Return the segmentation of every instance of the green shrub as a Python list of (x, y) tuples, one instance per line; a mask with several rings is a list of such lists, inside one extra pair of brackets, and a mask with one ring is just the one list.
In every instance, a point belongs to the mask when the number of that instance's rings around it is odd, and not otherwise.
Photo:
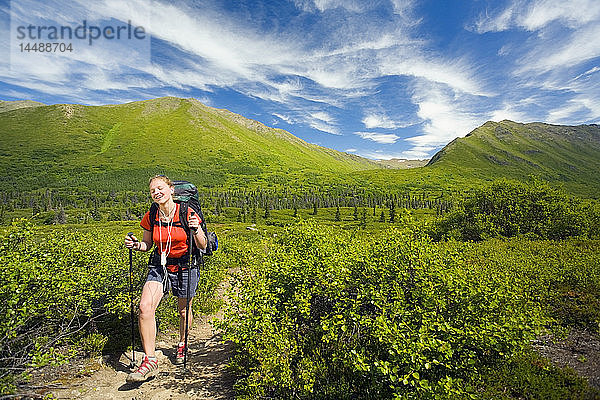
[[(100, 338), (104, 335), (110, 335), (118, 342), (120, 336), (126, 336), (127, 330), (123, 329), (125, 321), (118, 322), (129, 314), (129, 271), (126, 254), (121, 239), (101, 232), (89, 233), (61, 230), (44, 233), (25, 220), (20, 220), (0, 232), (0, 262), (3, 266), (0, 270), (0, 314), (0, 347), (2, 374), (1, 379), (13, 377), (28, 366), (37, 367), (64, 361), (74, 354), (68, 348), (69, 344), (76, 342), (87, 343), (86, 348), (93, 352), (100, 352), (105, 345)], [(143, 273), (141, 258), (136, 256), (135, 282), (138, 287)], [(112, 326), (114, 331), (102, 331)]]
[(502, 179), (494, 182), (490, 185), (476, 190), (473, 196), (464, 201), (461, 207), (440, 219), (432, 234), (434, 238), (451, 237), (459, 239), (477, 241), (499, 236), (509, 237), (526, 234), (532, 237), (554, 239), (563, 239), (569, 237), (589, 234), (594, 222), (595, 215), (592, 209), (586, 209), (581, 201), (549, 186), (548, 184), (536, 180), (526, 183)]
[(467, 265), (475, 265), (494, 275), (503, 275), (507, 277), (506, 284), (512, 285), (514, 289), (526, 290), (544, 309), (546, 314), (553, 318), (560, 325), (567, 328), (575, 328), (600, 333), (600, 240), (582, 240), (573, 238), (565, 240), (529, 240), (518, 238), (494, 239), (478, 243), (445, 242), (439, 245), (452, 250), (447, 251), (459, 251), (464, 255)]
[(80, 340), (79, 346), (83, 352), (91, 357), (101, 355), (104, 348), (109, 338), (102, 334), (98, 333), (92, 333)]
[(539, 305), (523, 290), (513, 290), (505, 274), (491, 275), (476, 266), (466, 265), (460, 252), (439, 248), (414, 231), (393, 229), (370, 238), (353, 233), (338, 232), (309, 223), (290, 228), (272, 242), (264, 242), (265, 254), (254, 253), (240, 273), (233, 290), (238, 296), (228, 310), (222, 327), (226, 338), (235, 342), (238, 352), (234, 363), (242, 377), (238, 382), (240, 393), (248, 398), (384, 398), (415, 399), (464, 397), (474, 393), (481, 378), (479, 371), (499, 365), (522, 350), (545, 322)]

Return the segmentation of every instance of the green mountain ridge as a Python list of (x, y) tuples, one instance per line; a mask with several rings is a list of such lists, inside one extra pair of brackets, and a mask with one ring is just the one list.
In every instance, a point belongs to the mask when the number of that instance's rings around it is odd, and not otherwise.
[(97, 190), (145, 190), (148, 177), (158, 173), (191, 180), (204, 187), (245, 188), (297, 188), (349, 186), (393, 191), (424, 190), (436, 192), (459, 192), (501, 177), (525, 180), (534, 175), (564, 188), (569, 192), (587, 197), (598, 197), (600, 187), (600, 127), (596, 125), (564, 126), (535, 123), (523, 124), (510, 121), (488, 122), (461, 138), (455, 139), (441, 150), (423, 167), (424, 161), (410, 163), (415, 168), (397, 169), (404, 161), (389, 162), (375, 161), (308, 143), (284, 130), (270, 127), (226, 110), (209, 107), (194, 99), (166, 97), (115, 105), (91, 106), (67, 104), (45, 105), (32, 101), (0, 102), (0, 133), (3, 139), (0, 145), (0, 181), (17, 191), (74, 186)]
[(16, 109), (22, 108), (35, 107), (44, 106), (45, 104), (37, 102), (31, 100), (11, 101), (4, 101), (0, 100), (0, 113)]
[(506, 120), (499, 122), (487, 122), (463, 137), (455, 139), (434, 155), (424, 167), (401, 171), (391, 170), (357, 172), (353, 174), (378, 185), (393, 185), (397, 187), (418, 188), (430, 190), (451, 191), (477, 186), (493, 180), (504, 177), (523, 181), (535, 176), (562, 188), (571, 193), (586, 197), (598, 198), (600, 190), (600, 127), (596, 125), (564, 126), (539, 123), (524, 124)]
[(522, 124), (506, 120), (499, 122), (488, 122), (471, 132), (463, 138), (457, 138), (446, 146), (431, 159), (427, 166), (432, 167), (458, 168), (476, 174), (482, 171), (485, 175), (520, 176), (527, 174), (537, 175), (548, 180), (577, 181), (589, 179), (590, 183), (600, 184), (600, 180), (597, 173), (600, 169), (600, 127), (596, 125), (564, 126), (539, 123)]
[(167, 97), (156, 99), (109, 106), (89, 106), (62, 104), (0, 110), (0, 125), (4, 139), (0, 147), (0, 162), (3, 181), (22, 190), (34, 189), (38, 187), (82, 186), (115, 190), (132, 187), (143, 188), (149, 176), (158, 173), (187, 177), (208, 186), (221, 186), (284, 185), (288, 182), (318, 183), (326, 176), (326, 181), (343, 182), (341, 176), (349, 172), (380, 167), (375, 162), (357, 156), (310, 144), (281, 129), (274, 129), (226, 110), (221, 110), (206, 106), (197, 100)]

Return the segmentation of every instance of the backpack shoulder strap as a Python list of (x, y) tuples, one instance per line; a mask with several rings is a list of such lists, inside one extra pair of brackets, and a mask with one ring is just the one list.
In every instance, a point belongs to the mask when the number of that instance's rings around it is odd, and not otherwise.
[(188, 220), (187, 216), (189, 207), (188, 202), (183, 201), (178, 203), (179, 205), (179, 219), (182, 226), (186, 233), (187, 234), (189, 234), (189, 229)]
[(155, 224), (156, 218), (158, 211), (158, 204), (153, 202), (150, 208), (149, 215), (149, 219), (151, 230), (152, 230)]
[(182, 226), (186, 234), (188, 240), (191, 240), (192, 244), (192, 250), (195, 260), (197, 256), (201, 255), (193, 237), (190, 238), (190, 232), (188, 219), (187, 215), (190, 207), (188, 201), (182, 201), (178, 202), (179, 206), (179, 219)]

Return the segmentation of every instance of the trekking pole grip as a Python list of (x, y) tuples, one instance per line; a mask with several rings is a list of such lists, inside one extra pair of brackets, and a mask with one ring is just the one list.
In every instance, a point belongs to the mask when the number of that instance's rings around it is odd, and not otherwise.
[[(129, 248), (129, 254), (130, 272), (130, 283), (131, 285), (131, 281), (132, 263), (132, 252), (133, 248)], [(134, 232), (129, 232), (127, 235), (127, 236), (131, 237), (129, 238), (135, 242), (137, 241), (133, 239)]]

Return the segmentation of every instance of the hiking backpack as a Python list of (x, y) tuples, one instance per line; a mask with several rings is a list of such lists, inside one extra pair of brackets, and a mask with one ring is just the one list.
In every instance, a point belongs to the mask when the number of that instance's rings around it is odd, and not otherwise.
[[(180, 205), (179, 210), (179, 219), (182, 226), (189, 237), (189, 229), (187, 216), (189, 207), (198, 215), (201, 221), (200, 226), (204, 233), (207, 239), (207, 245), (205, 250), (200, 250), (196, 245), (194, 240), (192, 240), (192, 252), (197, 257), (204, 255), (210, 255), (218, 249), (218, 239), (215, 232), (208, 232), (203, 214), (200, 206), (197, 187), (192, 183), (185, 181), (172, 181), (175, 189), (173, 197), (174, 201)], [(156, 220), (156, 216), (159, 208), (158, 204), (153, 202), (151, 206), (149, 215), (150, 219), (151, 231), (153, 228)]]

